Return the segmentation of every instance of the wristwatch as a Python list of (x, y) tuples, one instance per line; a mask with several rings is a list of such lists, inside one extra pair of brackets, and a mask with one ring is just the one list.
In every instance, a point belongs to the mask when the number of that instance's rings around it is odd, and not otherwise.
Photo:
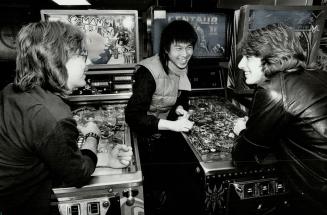
[(87, 133), (84, 137), (85, 141), (88, 137), (92, 137), (95, 138), (99, 143), (100, 136), (95, 133), (91, 132)]

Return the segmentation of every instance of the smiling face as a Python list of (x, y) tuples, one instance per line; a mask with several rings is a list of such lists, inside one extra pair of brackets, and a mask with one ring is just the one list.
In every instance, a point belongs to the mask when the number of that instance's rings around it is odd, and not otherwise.
[(170, 45), (170, 49), (167, 53), (169, 60), (180, 69), (183, 69), (187, 67), (189, 61), (193, 54), (193, 47), (191, 43), (174, 42)]
[(253, 56), (243, 56), (241, 60), (238, 65), (239, 68), (244, 71), (245, 76), (246, 80), (246, 83), (251, 85), (252, 84), (259, 84), (259, 85), (265, 81), (267, 79), (266, 78), (262, 70), (262, 65), (261, 58)]
[(74, 55), (67, 61), (66, 65), (67, 73), (68, 74), (67, 83), (66, 83), (69, 90), (71, 90), (71, 91), (76, 88), (85, 86), (86, 84), (85, 80), (86, 62), (86, 56), (82, 55)]

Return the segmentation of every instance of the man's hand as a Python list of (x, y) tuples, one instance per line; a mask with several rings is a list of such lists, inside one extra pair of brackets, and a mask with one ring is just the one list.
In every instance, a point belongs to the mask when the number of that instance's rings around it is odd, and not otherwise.
[(234, 128), (233, 130), (236, 135), (239, 135), (241, 131), (245, 129), (246, 127), (246, 123), (248, 119), (247, 115), (246, 117), (240, 118), (239, 118), (235, 121)]
[(187, 132), (192, 129), (192, 128), (194, 124), (195, 123), (191, 121), (186, 118), (182, 118), (180, 119), (179, 119), (175, 121), (173, 121), (172, 131), (173, 129), (173, 131), (182, 132)]
[(132, 159), (133, 153), (133, 152), (131, 147), (123, 144), (117, 144), (117, 145), (113, 147), (109, 153), (98, 153), (98, 158), (102, 157), (101, 162), (99, 158), (98, 161), (102, 163), (98, 163), (98, 166), (108, 166), (112, 168), (123, 168), (129, 166)]
[(178, 132), (187, 132), (193, 127), (194, 123), (186, 118), (181, 118), (175, 121), (166, 120), (164, 119), (160, 119), (158, 125), (158, 130), (168, 130)]
[(185, 109), (184, 111), (184, 109), (180, 104), (176, 109), (176, 111), (175, 111), (178, 116), (179, 116), (178, 119), (184, 118), (188, 119), (190, 115)]
[(77, 127), (82, 133), (83, 135), (87, 135), (86, 134), (91, 132), (97, 134), (99, 136), (101, 136), (101, 132), (99, 128), (95, 122), (91, 120), (91, 121), (88, 122), (85, 126), (79, 125)]

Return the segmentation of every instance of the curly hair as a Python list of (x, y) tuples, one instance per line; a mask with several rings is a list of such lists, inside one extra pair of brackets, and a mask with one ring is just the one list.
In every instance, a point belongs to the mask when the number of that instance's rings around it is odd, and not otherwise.
[(76, 54), (84, 52), (86, 48), (84, 33), (78, 28), (72, 25), (57, 21), (56, 22), (52, 22), (40, 21), (42, 22), (31, 23), (23, 27), (19, 32), (17, 38), (16, 76), (14, 81), (15, 87), (23, 91), (28, 91), (36, 86), (40, 86), (45, 89), (63, 96), (69, 94), (69, 90), (66, 85), (68, 76), (66, 67), (65, 65), (70, 57)]
[(159, 54), (159, 58), (162, 64), (165, 71), (167, 72), (168, 70), (168, 60), (169, 60), (167, 52), (170, 50), (170, 45), (175, 42), (191, 43), (194, 49), (194, 47), (198, 39), (198, 37), (192, 25), (186, 21), (182, 20), (175, 20), (168, 24), (164, 29), (161, 34), (160, 45)]
[(247, 56), (253, 56), (261, 58), (263, 71), (266, 77), (270, 77), (279, 72), (284, 71), (290, 71), (295, 68), (300, 67), (306, 67), (306, 62), (305, 64), (306, 58), (305, 53), (300, 43), (299, 39), (291, 28), (285, 25), (280, 23), (268, 25), (265, 27), (249, 32), (249, 33), (246, 39), (241, 45), (241, 51), (242, 55)]

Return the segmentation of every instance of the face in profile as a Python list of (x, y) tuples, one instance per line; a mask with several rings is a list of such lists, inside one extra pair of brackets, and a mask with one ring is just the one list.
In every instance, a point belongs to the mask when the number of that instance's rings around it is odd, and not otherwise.
[(267, 79), (266, 78), (262, 70), (262, 67), (261, 58), (253, 56), (243, 56), (241, 60), (238, 65), (239, 69), (243, 70), (245, 75), (246, 81), (246, 83), (250, 85), (253, 84), (259, 84), (259, 85), (265, 81)]
[(85, 79), (86, 63), (87, 55), (86, 53), (84, 54), (77, 54), (70, 57), (66, 64), (67, 74), (68, 72), (67, 86), (69, 90), (72, 90), (76, 88), (85, 86), (86, 84)]
[(170, 61), (178, 67), (178, 68), (183, 69), (187, 67), (189, 61), (193, 54), (193, 45), (190, 43), (177, 42), (173, 42), (170, 46), (170, 50), (167, 53)]

